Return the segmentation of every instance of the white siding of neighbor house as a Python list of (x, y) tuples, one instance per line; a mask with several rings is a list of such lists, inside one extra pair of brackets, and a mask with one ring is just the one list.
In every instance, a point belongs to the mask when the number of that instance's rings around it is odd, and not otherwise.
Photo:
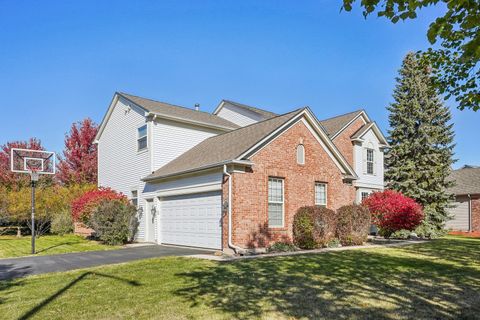
[[(384, 156), (383, 152), (380, 148), (380, 142), (371, 128), (370, 130), (366, 132), (362, 138), (364, 140), (361, 145), (355, 144), (354, 147), (354, 169), (358, 176), (358, 178), (354, 183), (357, 188), (357, 202), (361, 196), (361, 192), (365, 192), (369, 190), (373, 191), (378, 190), (383, 190), (384, 186)], [(374, 151), (374, 175), (367, 174), (366, 169), (366, 148), (368, 148), (371, 147)]]
[(242, 127), (264, 120), (264, 118), (256, 113), (249, 111), (249, 110), (225, 103), (222, 109), (218, 112), (217, 116), (219, 116)]
[(218, 134), (223, 132), (219, 131), (192, 125), (163, 119), (160, 119), (152, 122), (152, 157), (153, 165), (150, 171), (155, 171), (166, 164), (179, 156), (204, 140)]
[(454, 203), (452, 203), (452, 208), (449, 208), (448, 211), (451, 217), (451, 220), (447, 221), (446, 226), (447, 229), (451, 229), (457, 231), (469, 231), (470, 227), (469, 204), (469, 199), (466, 197), (458, 197)]
[[(138, 189), (138, 201), (139, 207), (144, 207), (145, 204), (142, 195), (144, 184), (141, 179), (150, 173), (150, 140), (149, 147), (146, 151), (137, 152), (137, 129), (146, 123), (145, 113), (144, 110), (130, 104), (121, 97), (114, 107), (109, 119), (98, 142), (98, 185), (111, 188), (126, 195), (130, 198), (132, 190)], [(144, 235), (144, 221), (140, 218), (140, 226), (137, 234), (137, 238), (142, 239)], [(148, 132), (150, 132), (150, 124), (148, 123)], [(148, 139), (152, 136), (149, 134)]]

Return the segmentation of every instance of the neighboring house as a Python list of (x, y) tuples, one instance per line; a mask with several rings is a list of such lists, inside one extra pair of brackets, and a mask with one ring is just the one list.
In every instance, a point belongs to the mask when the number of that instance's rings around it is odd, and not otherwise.
[(451, 180), (455, 181), (455, 186), (448, 190), (455, 195), (455, 199), (453, 206), (450, 210), (451, 218), (453, 218), (446, 223), (446, 228), (456, 231), (469, 231), (480, 232), (480, 167), (466, 165), (460, 169), (452, 171), (450, 178)]
[(122, 93), (116, 93), (102, 122), (95, 141), (98, 145), (98, 180), (100, 186), (107, 186), (125, 194), (139, 207), (140, 224), (137, 236), (138, 241), (143, 241), (226, 250), (233, 249), (237, 251), (250, 248), (263, 248), (276, 241), (291, 240), (293, 216), (302, 205), (320, 205), (335, 209), (343, 205), (359, 202), (371, 192), (383, 189), (383, 150), (388, 145), (377, 125), (361, 110), (319, 122), (309, 108), (302, 108), (282, 115), (226, 100), (222, 101), (212, 114)]

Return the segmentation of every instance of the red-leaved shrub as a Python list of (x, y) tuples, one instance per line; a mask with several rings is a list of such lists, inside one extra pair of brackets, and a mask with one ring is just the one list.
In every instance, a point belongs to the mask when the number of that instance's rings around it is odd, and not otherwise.
[(413, 199), (403, 195), (402, 193), (391, 190), (386, 190), (382, 192), (376, 192), (372, 194), (362, 202), (369, 208), (372, 215), (372, 220), (375, 225), (380, 228), (382, 234), (388, 237), (394, 232), (400, 230), (414, 230), (422, 221), (424, 216), (422, 206), (413, 200)]
[(109, 200), (119, 200), (128, 204), (128, 200), (126, 196), (113, 190), (109, 188), (104, 188), (100, 188), (95, 190), (85, 192), (84, 194), (72, 201), (71, 208), (72, 215), (73, 221), (86, 223), (92, 214), (102, 201)]

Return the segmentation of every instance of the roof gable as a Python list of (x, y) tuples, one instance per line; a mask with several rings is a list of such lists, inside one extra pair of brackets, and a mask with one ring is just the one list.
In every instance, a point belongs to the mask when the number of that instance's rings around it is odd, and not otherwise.
[(362, 116), (366, 123), (370, 122), (370, 120), (363, 109), (362, 110), (358, 110), (345, 114), (326, 119), (320, 121), (320, 123), (327, 133), (332, 140), (337, 136), (344, 130), (359, 117)]
[(251, 106), (243, 104), (229, 100), (223, 99), (214, 111), (213, 114), (217, 115), (224, 106), (229, 104), (249, 111), (261, 116), (265, 119), (269, 119), (278, 116), (278, 114), (265, 110)]
[(364, 135), (371, 130), (373, 131), (379, 141), (381, 145), (387, 146), (389, 145), (386, 138), (381, 131), (376, 122), (370, 122), (361, 127), (358, 131), (354, 133), (351, 137), (352, 140), (359, 140), (361, 141)]

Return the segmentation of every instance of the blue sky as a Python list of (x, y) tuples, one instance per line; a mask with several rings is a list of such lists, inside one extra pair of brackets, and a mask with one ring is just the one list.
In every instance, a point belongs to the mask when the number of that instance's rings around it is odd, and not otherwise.
[[(0, 143), (38, 137), (49, 150), (62, 151), (64, 136), (72, 122), (88, 117), (100, 122), (115, 91), (122, 91), (189, 107), (199, 102), (203, 111), (212, 111), (222, 98), (265, 108), (280, 113), (305, 105), (310, 106), (320, 119), (362, 108), (386, 131), (388, 127), (386, 106), (390, 102), (397, 72), (405, 53), (428, 47), (425, 34), (429, 24), (443, 9), (430, 8), (421, 12), (418, 19), (394, 25), (387, 21), (373, 16), (365, 20), (357, 7), (352, 13), (340, 12), (341, 0), (303, 1), (117, 1), (0, 1), (0, 108), (1, 112)], [(480, 112), (456, 110), (454, 103), (450, 103), (456, 131), (456, 168), (466, 163), (480, 165), (480, 151), (478, 147)]]

